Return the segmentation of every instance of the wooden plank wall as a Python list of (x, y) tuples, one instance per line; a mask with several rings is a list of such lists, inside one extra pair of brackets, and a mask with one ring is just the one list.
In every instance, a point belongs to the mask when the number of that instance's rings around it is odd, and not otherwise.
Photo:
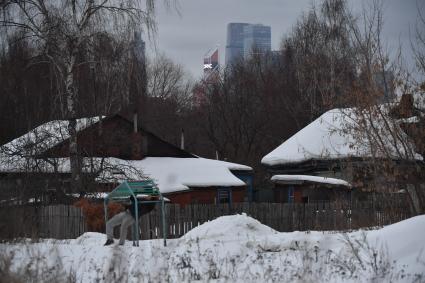
[[(245, 213), (264, 224), (282, 232), (316, 230), (347, 230), (387, 225), (406, 219), (413, 216), (407, 202), (393, 198), (377, 201), (371, 201), (346, 203), (340, 202), (336, 203), (324, 202), (301, 204), (275, 203), (238, 203), (231, 205), (197, 204), (182, 206), (175, 204), (166, 204), (166, 212), (167, 232), (168, 238), (178, 238), (197, 226), (220, 216)], [(68, 205), (53, 205), (41, 207), (0, 207), (0, 239), (7, 239), (21, 237), (66, 239), (64, 238), (75, 238), (88, 231), (83, 213), (80, 208)], [(141, 239), (149, 239), (162, 238), (161, 212), (158, 205), (152, 212), (141, 217), (140, 227)], [(128, 233), (130, 238), (132, 233)]]

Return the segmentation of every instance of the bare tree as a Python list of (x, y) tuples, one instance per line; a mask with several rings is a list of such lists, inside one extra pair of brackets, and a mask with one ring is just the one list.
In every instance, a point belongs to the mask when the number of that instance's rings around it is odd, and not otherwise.
[[(407, 95), (398, 103), (398, 99), (384, 103), (382, 99), (390, 91), (389, 87), (398, 87), (402, 90), (411, 89), (401, 75), (402, 71), (395, 61), (391, 61), (382, 38), (383, 18), (381, 1), (373, 1), (369, 6), (365, 7), (358, 22), (350, 22), (351, 39), (356, 49), (355, 64), (358, 71), (358, 77), (351, 90), (352, 94), (349, 98), (349, 104), (357, 107), (343, 111), (350, 123), (345, 124), (343, 131), (351, 134), (355, 138), (351, 146), (361, 148), (366, 151), (367, 163), (363, 171), (365, 175), (360, 177), (368, 179), (371, 190), (385, 193), (389, 193), (403, 189), (407, 192), (412, 208), (416, 214), (424, 213), (425, 195), (422, 190), (424, 169), (421, 153), (417, 148), (418, 142), (424, 138), (420, 136), (423, 131), (410, 131), (414, 135), (409, 135), (406, 131), (405, 122), (412, 123), (407, 118), (422, 119), (416, 116), (413, 101), (408, 102)], [(389, 78), (385, 75), (389, 72), (398, 74), (394, 78), (394, 85), (390, 84)], [(377, 80), (377, 74), (382, 74), (383, 81)], [(409, 107), (410, 111), (400, 110), (400, 107)]]
[(308, 102), (310, 115), (310, 120), (313, 120), (325, 111), (337, 105), (343, 105), (343, 98), (349, 95), (352, 81), (355, 79), (355, 68), (353, 58), (355, 50), (351, 42), (350, 37), (349, 26), (353, 19), (351, 14), (347, 7), (345, 0), (324, 0), (319, 7), (313, 6), (310, 11), (303, 15), (294, 27), (292, 33), (282, 42), (282, 50), (291, 50), (292, 54), (292, 63), (297, 85), (297, 90), (302, 98)]
[(88, 0), (56, 1), (32, 0), (6, 0), (1, 3), (0, 10), (1, 15), (0, 24), (5, 28), (13, 31), (20, 30), (24, 32), (24, 37), (31, 40), (32, 44), (38, 48), (42, 49), (54, 68), (55, 73), (60, 80), (59, 91), (63, 95), (65, 102), (65, 111), (69, 121), (68, 129), (70, 138), (70, 160), (72, 171), (73, 192), (80, 190), (81, 182), (81, 171), (77, 147), (76, 115), (77, 89), (75, 74), (76, 70), (88, 61), (83, 62), (79, 61), (79, 53), (89, 46), (95, 36), (104, 33), (111, 33), (129, 35), (133, 25), (144, 23), (148, 30), (153, 30), (154, 26), (152, 15), (154, 8), (154, 0), (146, 0), (144, 8), (137, 0), (123, 2), (108, 0)]
[(188, 112), (191, 106), (191, 98), (192, 82), (191, 78), (185, 71), (181, 65), (177, 64), (164, 55), (158, 55), (156, 58), (147, 64), (147, 93), (140, 107), (141, 111), (142, 125), (151, 130), (164, 139), (175, 144), (179, 144), (180, 136), (182, 128), (185, 128), (183, 118)]
[(422, 82), (419, 82), (421, 90), (423, 93), (425, 90), (425, 33), (425, 4), (418, 1), (417, 4), (418, 12), (417, 23), (416, 21), (415, 31), (412, 42), (412, 48), (413, 50), (417, 68), (422, 76)]

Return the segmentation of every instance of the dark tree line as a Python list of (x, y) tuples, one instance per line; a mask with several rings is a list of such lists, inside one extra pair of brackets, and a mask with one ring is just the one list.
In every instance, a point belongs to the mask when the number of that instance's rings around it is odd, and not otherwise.
[[(46, 121), (67, 118), (65, 97), (58, 91), (60, 87), (51, 65), (46, 55), (40, 54), (24, 40), (16, 40), (10, 37), (0, 56), (0, 105), (2, 129), (0, 133), (0, 143), (2, 144)], [(146, 76), (144, 62), (135, 59), (131, 45), (105, 35), (99, 35), (93, 42), (93, 53), (88, 54), (82, 52), (78, 54), (78, 62), (88, 62), (78, 66), (75, 71), (77, 89), (76, 110), (76, 117), (86, 117), (112, 114), (125, 109), (131, 109), (146, 94)]]
[[(315, 6), (301, 16), (290, 33), (283, 38), (279, 51), (255, 56), (228, 66), (217, 75), (194, 83), (187, 76), (182, 67), (163, 56), (149, 63), (138, 61), (132, 52), (131, 39), (115, 37), (107, 34), (97, 34), (90, 42), (90, 48), (82, 48), (77, 55), (79, 64), (75, 67), (76, 95), (76, 112), (79, 117), (113, 114), (122, 111), (129, 113), (136, 111), (140, 113), (139, 119), (143, 126), (168, 141), (179, 146), (182, 129), (185, 134), (185, 149), (201, 156), (243, 163), (255, 167), (257, 183), (263, 183), (264, 169), (260, 164), (261, 158), (307, 124), (331, 108), (358, 106), (378, 102), (384, 91), (374, 82), (374, 74), (394, 69), (383, 49), (380, 39), (382, 24), (378, 3), (360, 19), (353, 16), (344, 0), (324, 0), (319, 6)], [(20, 34), (4, 39), (0, 62), (0, 113), (1, 121), (0, 144), (46, 121), (66, 117), (66, 98), (58, 94), (58, 87), (62, 87), (45, 53), (41, 53), (24, 40), (16, 40)], [(420, 43), (415, 53), (420, 64), (423, 57)], [(202, 96), (201, 103), (195, 103), (194, 93)], [(418, 31), (418, 42), (423, 43), (423, 35)]]

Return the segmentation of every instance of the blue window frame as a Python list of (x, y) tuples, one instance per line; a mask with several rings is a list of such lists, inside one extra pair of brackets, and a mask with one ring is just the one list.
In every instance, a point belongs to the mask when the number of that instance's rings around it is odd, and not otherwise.
[(288, 189), (288, 203), (293, 203), (294, 201), (294, 188), (293, 186), (289, 186)]

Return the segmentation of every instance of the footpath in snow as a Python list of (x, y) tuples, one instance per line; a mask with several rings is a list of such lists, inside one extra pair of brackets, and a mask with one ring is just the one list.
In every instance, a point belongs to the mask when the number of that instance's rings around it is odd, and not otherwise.
[(77, 239), (69, 240), (45, 240), (35, 243), (28, 240), (17, 243), (0, 244), (1, 259), (0, 268), (10, 280), (18, 278), (23, 282), (30, 280), (34, 282), (106, 282), (233, 282), (425, 282), (425, 216), (418, 216), (378, 230), (358, 231), (347, 233), (325, 232), (302, 232), (280, 233), (243, 214), (243, 215), (224, 216), (195, 228), (179, 239), (168, 240), (168, 246), (164, 248), (162, 240), (140, 241), (140, 247), (132, 247), (130, 240), (123, 246), (112, 246), (104, 247), (105, 235), (98, 233), (86, 233)]

